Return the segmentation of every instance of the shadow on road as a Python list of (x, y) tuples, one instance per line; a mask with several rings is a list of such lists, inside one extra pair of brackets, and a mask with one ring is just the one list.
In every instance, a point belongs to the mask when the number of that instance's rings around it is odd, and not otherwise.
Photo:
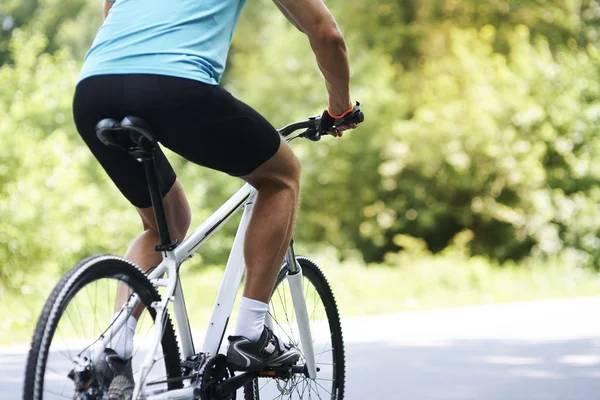
[[(378, 342), (348, 343), (346, 351), (347, 360), (346, 395), (347, 400), (516, 400), (600, 400), (600, 338), (546, 341), (488, 340), (431, 340), (407, 343), (393, 342)], [(21, 355), (0, 355), (0, 399), (20, 399), (25, 356)]]
[(600, 398), (600, 340), (596, 338), (572, 340), (539, 342), (502, 340), (467, 340), (435, 341), (427, 343), (362, 343), (349, 346), (347, 350), (348, 369), (347, 374), (347, 400), (371, 399), (428, 400), (457, 399), (464, 400), (591, 400)]

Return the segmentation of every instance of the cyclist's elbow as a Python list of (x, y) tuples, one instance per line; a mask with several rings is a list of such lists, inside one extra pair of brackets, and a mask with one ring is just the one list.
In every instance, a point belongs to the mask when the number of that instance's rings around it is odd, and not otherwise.
[(345, 47), (345, 41), (343, 35), (334, 21), (332, 24), (324, 24), (318, 27), (311, 32), (307, 34), (312, 42), (316, 42), (323, 45), (339, 47)]

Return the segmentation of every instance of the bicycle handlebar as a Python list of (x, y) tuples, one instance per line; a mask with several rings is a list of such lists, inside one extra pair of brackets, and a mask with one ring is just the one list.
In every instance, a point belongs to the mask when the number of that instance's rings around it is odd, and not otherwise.
[[(321, 116), (316, 116), (308, 118), (307, 120), (292, 123), (280, 129), (279, 132), (284, 138), (290, 135), (294, 132), (305, 128), (305, 132), (301, 133), (298, 137), (304, 137), (314, 141), (320, 141), (321, 136), (329, 134), (321, 129)], [(349, 124), (358, 124), (364, 121), (364, 115), (360, 109), (360, 103), (357, 102), (352, 112), (343, 118), (337, 119), (335, 120), (334, 127)]]
[(279, 132), (282, 136), (286, 137), (298, 130), (303, 129), (312, 129), (317, 130), (320, 122), (320, 117), (310, 117), (309, 119), (302, 121), (292, 123), (280, 129)]

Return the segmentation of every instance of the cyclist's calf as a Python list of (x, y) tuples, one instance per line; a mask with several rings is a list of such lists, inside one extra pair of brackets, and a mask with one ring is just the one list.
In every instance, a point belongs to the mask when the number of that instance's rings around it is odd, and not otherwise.
[(269, 298), (279, 269), (290, 242), (294, 225), (299, 195), (300, 177), (301, 169), (299, 161), (283, 140), (277, 153), (244, 179), (258, 190), (258, 195), (254, 204), (251, 219), (245, 236), (244, 254), (247, 270), (244, 296), (249, 298), (267, 303)]
[[(163, 203), (170, 235), (172, 240), (183, 241), (191, 224), (191, 210), (184, 192), (179, 180), (176, 180), (173, 186), (163, 199)], [(150, 231), (158, 237), (158, 232), (152, 207), (147, 208), (137, 208), (143, 223), (143, 227), (145, 231)]]

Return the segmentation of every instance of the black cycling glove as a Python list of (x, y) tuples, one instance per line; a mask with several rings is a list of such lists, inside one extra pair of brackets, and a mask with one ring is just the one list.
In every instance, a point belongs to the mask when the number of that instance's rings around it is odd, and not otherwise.
[(360, 103), (356, 102), (355, 106), (342, 114), (338, 116), (332, 116), (328, 110), (324, 110), (321, 119), (319, 130), (321, 134), (326, 134), (333, 128), (342, 125), (356, 124), (360, 123), (364, 121), (364, 116), (360, 109)]

